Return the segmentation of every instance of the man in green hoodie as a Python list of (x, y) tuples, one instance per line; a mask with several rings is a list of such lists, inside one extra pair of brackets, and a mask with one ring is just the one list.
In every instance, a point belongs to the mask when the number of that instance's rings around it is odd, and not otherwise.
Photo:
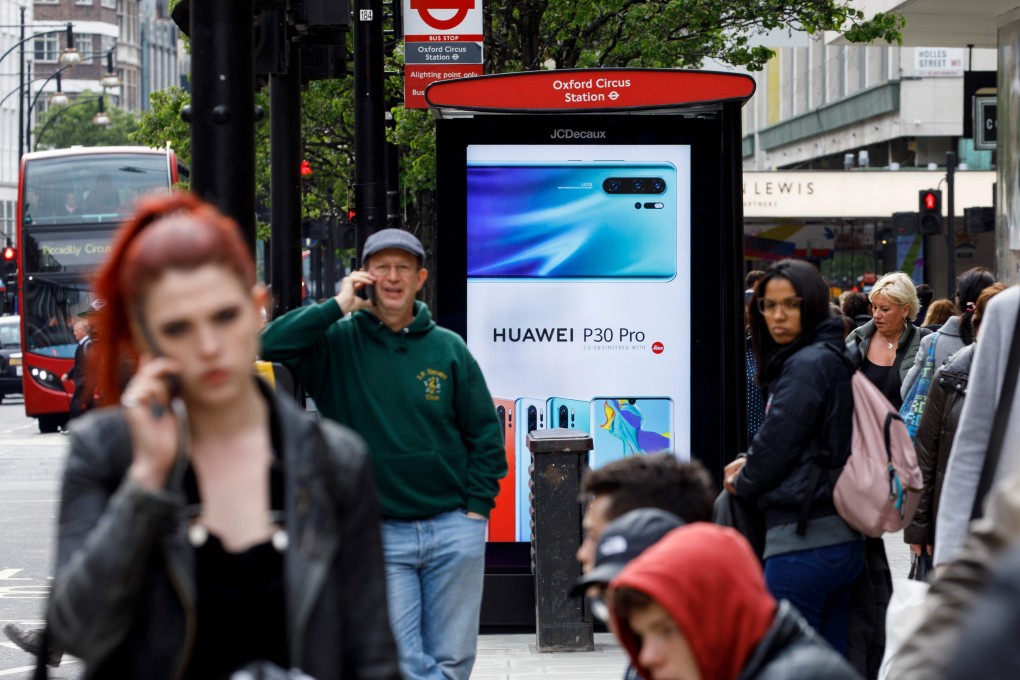
[(382, 511), (389, 613), (405, 679), (467, 680), (474, 664), (482, 589), (487, 518), (498, 492), (498, 482), (507, 472), (502, 431), (481, 371), (459, 335), (435, 325), (426, 305), (414, 299), (427, 278), (422, 244), (410, 232), (387, 228), (368, 237), (363, 252), (363, 268), (343, 279), (339, 295), (318, 305), (293, 310), (269, 324), (263, 334), (263, 360), (283, 362), (303, 384), (323, 415), (354, 429), (365, 439), (373, 458)]

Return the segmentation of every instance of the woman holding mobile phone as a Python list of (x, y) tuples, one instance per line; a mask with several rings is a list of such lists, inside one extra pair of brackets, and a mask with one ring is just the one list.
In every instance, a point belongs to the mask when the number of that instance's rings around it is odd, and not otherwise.
[[(105, 403), (120, 403), (76, 421), (62, 490), (56, 572), (47, 621), (51, 644), (85, 660), (88, 677), (219, 678), (254, 662), (299, 670), (318, 679), (350, 677), (400, 678), (388, 618), (376, 496), (368, 458), (357, 436), (336, 424), (316, 422), (255, 377), (252, 365), (267, 291), (256, 282), (253, 259), (234, 222), (190, 194), (177, 193), (141, 202), (136, 214), (124, 224), (95, 283), (95, 293), (108, 302), (97, 318), (102, 339), (92, 363)], [(124, 386), (125, 359), (136, 368)]]

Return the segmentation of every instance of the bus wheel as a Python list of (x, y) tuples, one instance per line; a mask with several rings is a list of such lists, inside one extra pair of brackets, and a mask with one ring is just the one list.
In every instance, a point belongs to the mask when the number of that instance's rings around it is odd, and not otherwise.
[(60, 427), (66, 420), (66, 416), (58, 414), (46, 414), (38, 416), (38, 425), (40, 433), (54, 433), (58, 432)]

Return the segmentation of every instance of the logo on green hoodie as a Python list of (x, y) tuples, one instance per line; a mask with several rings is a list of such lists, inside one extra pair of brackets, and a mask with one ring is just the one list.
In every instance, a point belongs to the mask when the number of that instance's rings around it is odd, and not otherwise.
[(441, 397), (442, 386), (447, 379), (447, 374), (441, 371), (432, 368), (421, 371), (415, 378), (425, 386), (425, 399), (429, 401), (438, 401)]

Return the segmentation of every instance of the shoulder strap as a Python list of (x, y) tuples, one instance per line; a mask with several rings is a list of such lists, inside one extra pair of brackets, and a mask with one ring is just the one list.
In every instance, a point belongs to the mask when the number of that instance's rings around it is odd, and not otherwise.
[(984, 499), (991, 487), (994, 480), (1003, 446), (1005, 433), (1020, 372), (1020, 344), (1016, 340), (1020, 335), (1020, 310), (1018, 310), (1017, 317), (1011, 340), (1011, 344), (1006, 366), (1002, 388), (1000, 392), (993, 421), (987, 452), (984, 460), (970, 518), (975, 519), (982, 516)]

